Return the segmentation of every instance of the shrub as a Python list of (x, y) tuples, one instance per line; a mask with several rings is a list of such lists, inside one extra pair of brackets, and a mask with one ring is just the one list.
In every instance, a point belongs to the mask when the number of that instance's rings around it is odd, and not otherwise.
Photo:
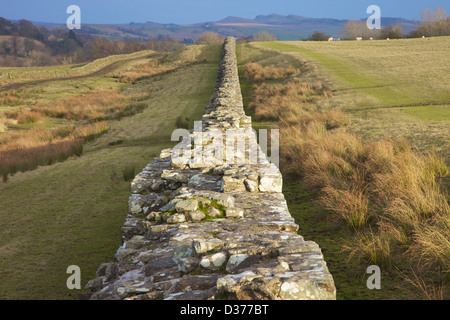
[(322, 32), (316, 31), (309, 37), (309, 40), (314, 41), (329, 41), (327, 40), (331, 37)]
[(402, 26), (396, 25), (392, 25), (386, 26), (381, 28), (379, 36), (380, 39), (388, 39), (386, 38), (393, 39), (399, 39), (403, 37), (403, 31), (401, 27)]

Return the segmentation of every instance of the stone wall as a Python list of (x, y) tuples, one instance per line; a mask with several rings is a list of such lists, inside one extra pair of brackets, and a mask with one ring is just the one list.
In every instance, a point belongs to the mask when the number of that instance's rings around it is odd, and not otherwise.
[[(224, 43), (216, 88), (201, 122), (196, 123), (196, 129), (189, 132), (179, 130), (174, 138), (185, 137), (177, 147), (165, 150), (139, 173), (131, 184), (132, 194), (129, 199), (129, 213), (122, 229), (123, 245), (118, 249), (113, 262), (101, 264), (96, 277), (86, 285), (93, 292), (90, 299), (135, 299), (139, 300), (156, 299), (176, 300), (237, 299), (274, 299), (278, 300), (315, 299), (335, 299), (335, 286), (318, 245), (311, 241), (305, 241), (297, 232), (298, 226), (290, 214), (282, 190), (282, 177), (277, 167), (269, 161), (257, 142), (256, 134), (251, 127), (251, 119), (244, 113), (236, 60), (234, 38), (227, 38)], [(238, 137), (236, 146), (234, 139), (229, 137)]]

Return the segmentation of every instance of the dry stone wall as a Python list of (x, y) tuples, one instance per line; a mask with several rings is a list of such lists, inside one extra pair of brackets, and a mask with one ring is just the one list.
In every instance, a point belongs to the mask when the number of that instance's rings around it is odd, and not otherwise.
[(227, 38), (224, 43), (216, 88), (201, 122), (196, 123), (196, 130), (178, 132), (183, 139), (177, 147), (165, 150), (139, 173), (131, 184), (132, 194), (129, 199), (129, 212), (122, 229), (123, 245), (118, 249), (113, 262), (101, 264), (96, 277), (86, 285), (92, 292), (91, 299), (181, 300), (232, 299), (266, 299), (285, 300), (308, 299), (335, 299), (335, 286), (318, 245), (297, 234), (298, 226), (290, 214), (282, 190), (282, 176), (277, 167), (269, 161), (257, 142), (256, 134), (251, 127), (251, 119), (244, 113), (236, 60), (234, 38)]

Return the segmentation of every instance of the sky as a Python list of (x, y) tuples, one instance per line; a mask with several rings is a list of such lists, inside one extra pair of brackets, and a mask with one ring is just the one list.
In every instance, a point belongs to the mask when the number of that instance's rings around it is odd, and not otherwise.
[(36, 22), (65, 23), (70, 14), (66, 13), (68, 5), (78, 5), (81, 10), (81, 23), (94, 24), (112, 24), (149, 21), (163, 23), (188, 24), (220, 20), (228, 16), (235, 16), (245, 18), (254, 18), (258, 15), (265, 15), (274, 13), (284, 15), (291, 14), (314, 18), (357, 19), (368, 18), (370, 14), (365, 13), (369, 5), (378, 5), (381, 9), (381, 17), (399, 17), (409, 19), (420, 20), (420, 12), (425, 8), (435, 9), (440, 5), (450, 16), (450, 0), (256, 0), (116, 0), (0, 0), (0, 17), (13, 20), (25, 19)]

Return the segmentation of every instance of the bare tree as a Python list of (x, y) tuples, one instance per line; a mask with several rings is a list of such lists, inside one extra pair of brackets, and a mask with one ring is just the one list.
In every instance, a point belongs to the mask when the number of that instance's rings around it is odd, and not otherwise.
[(36, 49), (36, 45), (34, 41), (34, 40), (27, 38), (24, 41), (24, 49), (27, 56), (29, 56), (30, 52)]
[(341, 38), (348, 40), (354, 40), (359, 37), (365, 40), (378, 37), (379, 31), (380, 30), (373, 29), (369, 29), (366, 22), (357, 20), (349, 20), (344, 26), (342, 31)]
[(255, 42), (256, 41), (276, 41), (277, 39), (277, 37), (273, 34), (272, 34), (267, 31), (261, 31), (259, 32), (253, 36)]
[(421, 14), (422, 20), (422, 27), (424, 32), (426, 36), (440, 36), (445, 35), (446, 23), (447, 22), (445, 8), (439, 7), (434, 11), (427, 8), (423, 10)]
[(197, 39), (196, 43), (198, 44), (213, 45), (222, 44), (224, 39), (224, 38), (217, 33), (209, 31), (205, 31), (207, 32), (202, 33)]

